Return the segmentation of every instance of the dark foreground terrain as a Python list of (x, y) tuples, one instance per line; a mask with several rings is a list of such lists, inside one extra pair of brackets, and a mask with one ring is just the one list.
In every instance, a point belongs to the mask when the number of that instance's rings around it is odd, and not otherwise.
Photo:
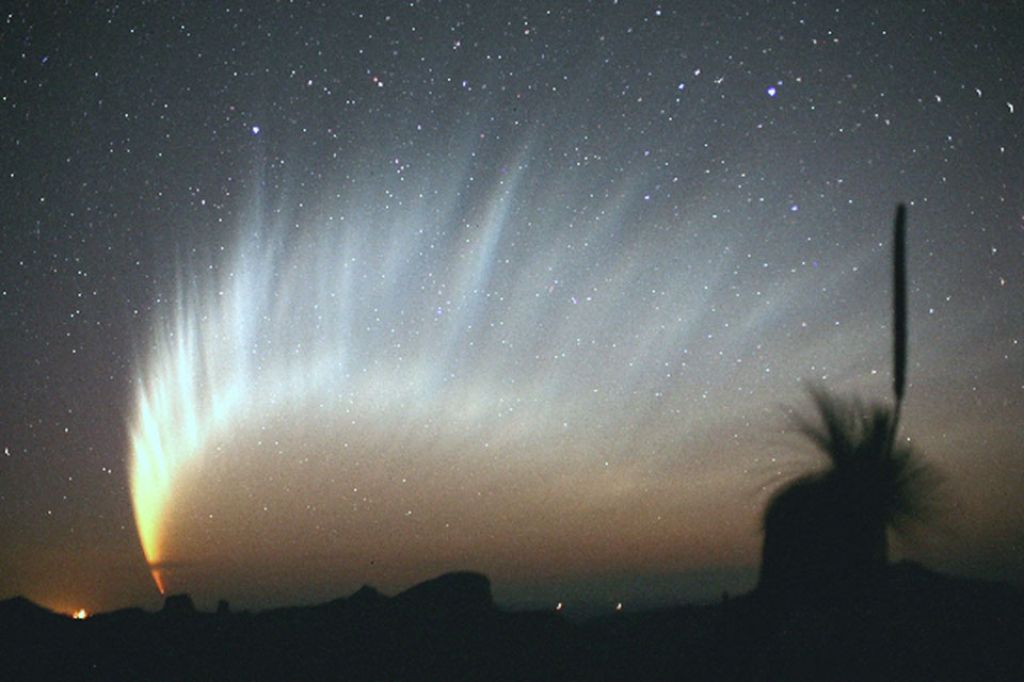
[(1024, 680), (1024, 597), (1010, 587), (942, 576), (911, 564), (893, 566), (871, 586), (811, 599), (768, 599), (755, 593), (712, 606), (682, 607), (642, 613), (625, 612), (578, 625), (553, 612), (506, 612), (494, 607), (487, 578), (473, 573), (447, 574), (389, 598), (366, 586), (350, 597), (311, 607), (277, 609), (259, 613), (198, 613), (186, 596), (172, 597), (157, 614), (131, 609), (77, 621), (50, 612), (22, 598), (0, 602), (0, 680), (90, 679), (101, 680), (892, 680)]

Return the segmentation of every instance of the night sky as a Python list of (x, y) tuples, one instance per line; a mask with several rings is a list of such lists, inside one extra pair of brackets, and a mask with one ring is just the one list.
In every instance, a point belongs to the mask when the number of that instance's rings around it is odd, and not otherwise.
[(890, 398), (890, 228), (897, 202), (909, 205), (910, 381), (901, 433), (946, 477), (938, 516), (897, 545), (897, 553), (952, 572), (1022, 582), (1024, 564), (1024, 6), (1014, 2), (623, 2), (210, 3), (19, 3), (0, 17), (0, 598), (22, 594), (59, 611), (159, 604), (158, 586), (255, 608), (339, 597), (367, 581), (389, 592), (454, 568), (486, 571), (502, 604), (645, 604), (707, 598), (752, 587), (758, 566), (760, 512), (774, 488), (819, 460), (794, 431), (792, 411), (808, 409), (810, 384), (880, 402)]

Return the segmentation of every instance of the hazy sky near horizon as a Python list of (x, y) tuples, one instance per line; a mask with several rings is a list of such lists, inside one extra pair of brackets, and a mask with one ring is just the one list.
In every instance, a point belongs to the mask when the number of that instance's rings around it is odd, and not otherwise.
[(944, 475), (943, 514), (899, 550), (936, 568), (1018, 581), (1024, 573), (1024, 197), (1024, 8), (1018, 3), (623, 2), (493, 3), (97, 3), (71, 8), (19, 2), (0, 18), (0, 227), (0, 384), (0, 598), (22, 594), (58, 610), (159, 603), (147, 556), (168, 589), (253, 606), (331, 598), (369, 582), (391, 591), (453, 568), (485, 571), (504, 600), (655, 601), (716, 595), (749, 587), (758, 562), (760, 511), (774, 487), (818, 460), (792, 431), (788, 414), (807, 407), (809, 383), (879, 401), (890, 398), (890, 225), (897, 202), (909, 205), (910, 366), (903, 432)]

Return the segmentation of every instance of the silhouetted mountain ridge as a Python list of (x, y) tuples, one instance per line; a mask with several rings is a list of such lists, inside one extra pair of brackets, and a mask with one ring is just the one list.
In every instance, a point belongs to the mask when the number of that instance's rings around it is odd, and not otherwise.
[(11, 637), (17, 637), (19, 632), (27, 630), (57, 630), (74, 625), (69, 617), (57, 614), (23, 597), (19, 596), (0, 601), (0, 642)]
[(453, 679), (700, 680), (829, 679), (898, 680), (1024, 679), (1024, 599), (1019, 591), (1004, 585), (942, 575), (915, 564), (891, 565), (880, 580), (861, 591), (824, 600), (775, 603), (754, 592), (716, 605), (675, 607), (635, 613), (627, 611), (581, 623), (570, 622), (554, 611), (506, 612), (494, 605), (489, 579), (479, 573), (451, 573), (420, 583), (390, 598), (365, 585), (350, 596), (312, 606), (273, 609), (256, 614), (196, 611), (187, 595), (173, 595), (158, 613), (129, 608), (76, 622), (18, 597), (0, 603), (0, 679), (276, 680), (280, 679), (411, 680)]

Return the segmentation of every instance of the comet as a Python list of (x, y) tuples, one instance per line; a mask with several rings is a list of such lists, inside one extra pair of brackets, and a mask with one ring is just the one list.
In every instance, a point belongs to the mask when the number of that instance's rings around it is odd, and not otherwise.
[[(723, 257), (729, 230), (670, 229), (644, 213), (645, 177), (612, 188), (555, 182), (532, 167), (530, 143), (501, 162), (482, 168), (472, 147), (484, 138), (478, 134), (436, 169), (412, 159), (394, 183), (380, 186), (398, 154), (379, 154), (379, 171), (368, 161), (365, 177), (316, 202), (258, 195), (214, 247), (181, 245), (173, 272), (156, 273), (158, 289), (137, 348), (127, 421), (128, 483), (141, 550), (159, 592), (180, 589), (183, 566), (224, 558), (221, 537), (253, 537), (244, 550), (285, 552), (300, 509), (329, 507), (334, 515), (328, 522), (349, 530), (356, 514), (377, 513), (369, 524), (382, 524), (395, 495), (365, 499), (344, 444), (357, 443), (363, 472), (391, 451), (416, 459), (423, 469), (500, 478), (515, 467), (522, 479), (568, 487), (552, 498), (565, 506), (566, 524), (580, 506), (666, 487), (662, 475), (639, 460), (623, 460), (641, 436), (646, 457), (667, 461), (688, 428), (713, 428), (730, 417), (703, 400), (720, 382), (708, 380), (723, 359), (748, 354), (770, 320), (769, 300), (791, 301), (801, 286), (796, 275), (782, 289), (743, 299), (720, 283), (739, 266)], [(265, 482), (291, 465), (288, 453), (270, 449), (279, 428), (292, 429), (326, 462), (314, 479)], [(233, 519), (198, 511), (200, 493), (251, 505)], [(285, 489), (276, 506), (245, 497), (242, 482), (229, 477), (245, 476), (272, 494)], [(276, 527), (284, 541), (271, 544), (263, 533), (264, 508), (294, 515)], [(318, 552), (354, 551), (342, 534)], [(431, 520), (407, 505), (394, 516), (427, 524)], [(735, 316), (727, 338), (718, 333), (723, 307)], [(750, 382), (763, 383), (764, 374), (750, 363)], [(446, 537), (448, 519), (438, 519), (436, 537)], [(445, 491), (454, 518), (459, 495)], [(292, 502), (315, 487), (316, 499)], [(610, 461), (621, 463), (614, 478), (608, 475)]]

